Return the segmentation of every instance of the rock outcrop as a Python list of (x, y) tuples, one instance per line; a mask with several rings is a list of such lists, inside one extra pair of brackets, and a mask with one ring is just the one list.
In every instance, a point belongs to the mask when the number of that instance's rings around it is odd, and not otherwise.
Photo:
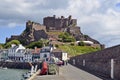
[(33, 22), (29, 21), (27, 22), (26, 23), (26, 28), (21, 35), (15, 35), (17, 36), (13, 35), (12, 34), (11, 38), (6, 38), (6, 42), (8, 42), (15, 39), (15, 40), (19, 40), (22, 44), (27, 45), (31, 43), (32, 42), (37, 41), (41, 39), (47, 39), (48, 37), (47, 33), (46, 32), (46, 27), (45, 26), (38, 23)]

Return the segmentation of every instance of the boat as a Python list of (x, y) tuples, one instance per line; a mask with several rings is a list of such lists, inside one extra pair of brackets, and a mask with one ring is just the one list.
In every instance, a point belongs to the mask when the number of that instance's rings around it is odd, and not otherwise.
[(26, 79), (30, 77), (31, 77), (31, 72), (30, 71), (24, 74), (23, 75), (24, 78)]
[(32, 70), (28, 72), (24, 74), (23, 73), (23, 77), (26, 79), (30, 77), (34, 74), (34, 66), (32, 66), (31, 69)]
[(4, 69), (5, 69), (5, 70), (9, 68), (5, 67), (1, 68)]
[(9, 68), (5, 67), (0, 67), (0, 69), (4, 69), (5, 70)]

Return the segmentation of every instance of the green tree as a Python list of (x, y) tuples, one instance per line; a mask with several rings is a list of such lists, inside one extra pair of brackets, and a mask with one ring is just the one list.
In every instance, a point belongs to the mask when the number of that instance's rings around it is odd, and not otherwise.
[(40, 40), (40, 41), (30, 43), (27, 47), (28, 48), (32, 48), (32, 49), (36, 47), (40, 48), (43, 47), (43, 41)]
[(80, 46), (85, 46), (85, 43), (82, 41), (81, 41), (77, 44)]
[(85, 38), (89, 37), (87, 36), (89, 35), (84, 35)]
[(13, 40), (11, 41), (6, 43), (4, 47), (6, 48), (10, 48), (12, 43), (13, 44), (19, 45), (20, 43), (20, 41), (18, 40)]
[(75, 40), (75, 38), (68, 33), (66, 32), (61, 34), (59, 36), (57, 36), (63, 40), (60, 41), (65, 42), (74, 42)]
[(4, 46), (0, 44), (0, 49), (4, 48), (2, 47)]
[(72, 46), (76, 45), (72, 42), (72, 43), (69, 44)]
[(54, 47), (59, 48), (59, 45), (57, 44), (54, 45), (56, 46)]

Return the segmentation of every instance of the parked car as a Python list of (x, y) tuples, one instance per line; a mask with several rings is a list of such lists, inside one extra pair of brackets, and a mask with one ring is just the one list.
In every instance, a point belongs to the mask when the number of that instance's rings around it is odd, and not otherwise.
[(56, 60), (56, 64), (60, 66), (63, 65), (63, 61), (59, 60), (57, 62)]

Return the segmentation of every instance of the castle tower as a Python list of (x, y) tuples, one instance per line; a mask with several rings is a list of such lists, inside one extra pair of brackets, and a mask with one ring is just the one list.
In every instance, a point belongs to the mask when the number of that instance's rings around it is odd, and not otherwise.
[[(76, 19), (72, 19), (72, 18), (71, 14), (68, 18), (64, 18), (64, 16), (61, 16), (61, 18), (56, 18), (56, 17), (54, 14), (53, 17), (46, 17), (43, 19), (43, 23), (46, 27), (47, 31), (52, 31), (50, 30), (54, 31), (52, 30), (56, 31), (55, 30), (63, 31), (66, 29), (64, 28), (68, 28), (67, 27), (72, 25), (72, 26), (76, 26), (77, 24), (77, 20)], [(74, 24), (75, 25), (73, 25), (73, 24)]]
[(32, 28), (33, 22), (29, 20), (26, 22), (26, 31), (30, 31)]

